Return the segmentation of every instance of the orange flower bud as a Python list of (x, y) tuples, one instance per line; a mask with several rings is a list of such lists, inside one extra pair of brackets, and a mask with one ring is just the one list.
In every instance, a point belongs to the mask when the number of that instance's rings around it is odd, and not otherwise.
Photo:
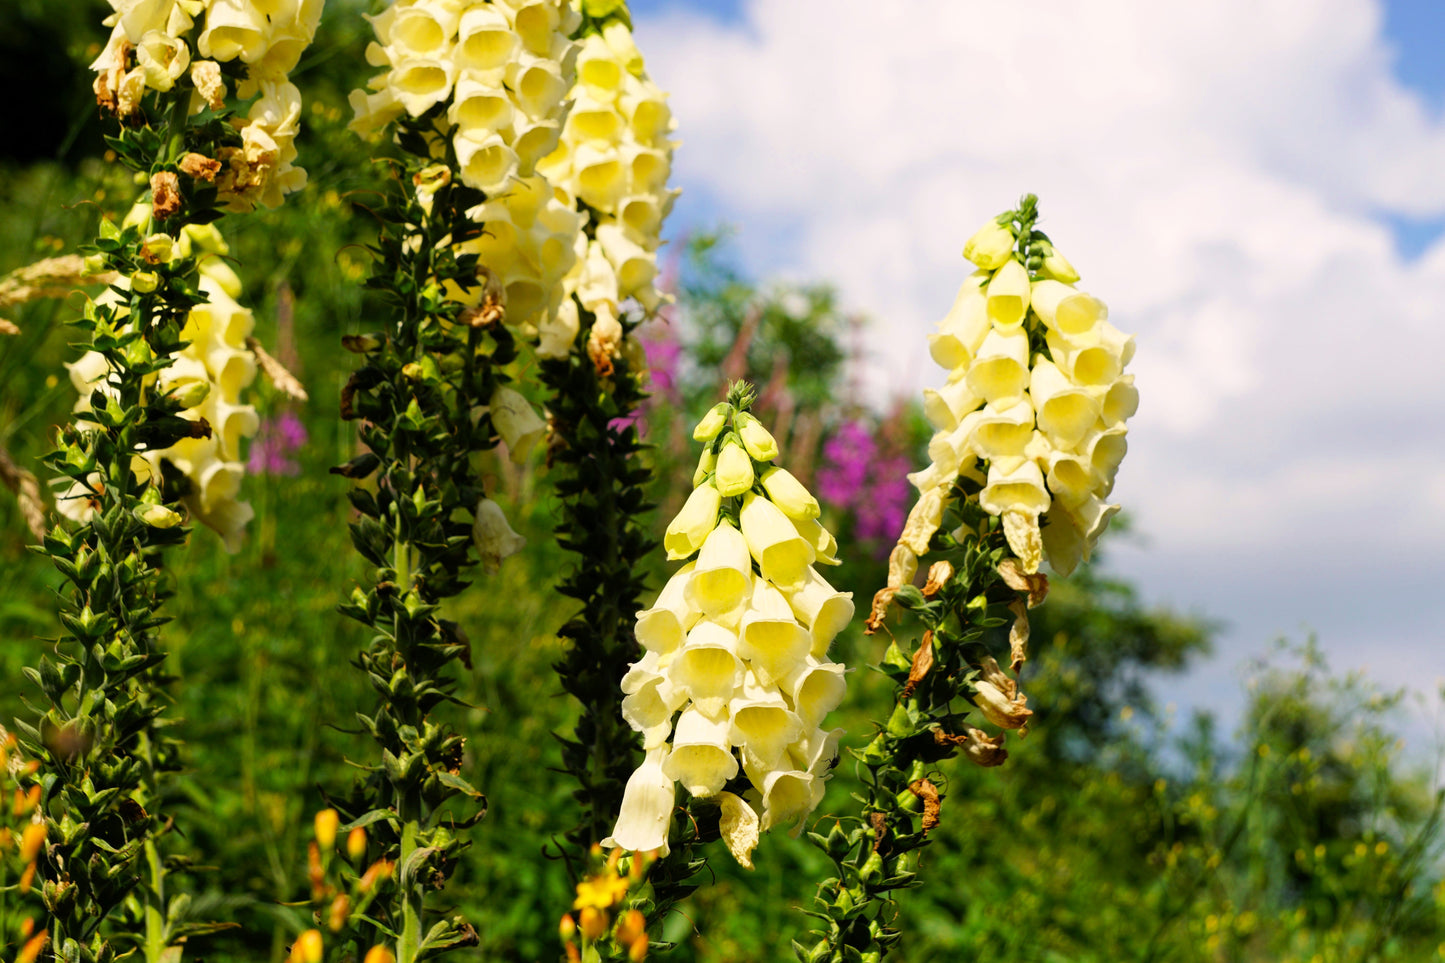
[(349, 897), (342, 892), (336, 896), (329, 908), (327, 922), (329, 929), (334, 932), (338, 932), (346, 925), (349, 915), (351, 906)]
[(615, 932), (616, 938), (621, 945), (630, 947), (640, 937), (645, 939), (645, 918), (641, 911), (634, 908), (626, 911), (620, 915)]
[(321, 899), (325, 889), (325, 875), (318, 844), (314, 841), (308, 845), (308, 878), (311, 888), (313, 901)]
[(571, 914), (563, 914), (559, 923), (559, 935), (563, 941), (570, 941), (575, 935), (577, 928), (576, 923)]
[(16, 958), (16, 963), (34, 963), (43, 948), (48, 940), (48, 931), (43, 930), (38, 934), (32, 937), (25, 943)]
[(21, 875), (18, 886), (20, 894), (28, 894), (31, 888), (36, 872), (36, 864), (32, 862), (26, 868)]
[(314, 819), (314, 826), (315, 838), (320, 848), (324, 851), (329, 851), (334, 847), (339, 824), (339, 815), (335, 809), (329, 808), (316, 813)]
[(363, 963), (395, 963), (395, 956), (389, 948), (379, 944), (372, 947), (367, 953), (364, 958)]
[(368, 868), (359, 882), (359, 887), (362, 893), (369, 893), (382, 881), (391, 878), (394, 870), (394, 863), (383, 859), (378, 861)]
[(358, 826), (349, 832), (346, 841), (346, 848), (348, 856), (353, 862), (359, 862), (365, 857), (367, 850), (367, 835), (365, 829)]
[(585, 939), (596, 940), (607, 932), (610, 921), (606, 912), (590, 906), (586, 906), (580, 912), (580, 929)]
[(642, 935), (635, 940), (628, 948), (628, 959), (634, 963), (641, 963), (646, 957), (649, 947), (649, 941), (646, 935)]
[(32, 822), (26, 826), (23, 832), (19, 848), (19, 854), (22, 862), (29, 863), (36, 859), (47, 836), (47, 830), (44, 823)]
[(291, 948), (289, 959), (291, 963), (322, 963), (324, 952), (322, 937), (320, 931), (315, 929), (309, 929), (298, 936)]

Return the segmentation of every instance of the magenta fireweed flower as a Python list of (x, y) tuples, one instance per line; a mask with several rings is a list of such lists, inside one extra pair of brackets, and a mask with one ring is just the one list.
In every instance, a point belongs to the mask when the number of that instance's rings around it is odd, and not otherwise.
[(287, 410), (274, 417), (263, 421), (257, 434), (250, 447), (247, 469), (251, 473), (285, 476), (294, 476), (300, 473), (300, 465), (293, 457), (308, 441), (307, 431), (298, 416), (293, 411)]
[(817, 473), (816, 485), (819, 496), (824, 500), (840, 508), (850, 508), (854, 506), (866, 483), (869, 464), (877, 453), (877, 445), (868, 429), (859, 421), (845, 422), (828, 440), (823, 447), (823, 464)]
[(682, 399), (678, 384), (682, 347), (671, 324), (665, 319), (659, 319), (648, 323), (638, 329), (637, 336), (643, 347), (649, 371), (651, 394), (666, 399), (675, 405), (680, 404)]
[(887, 549), (887, 544), (893, 540), (905, 521), (911, 492), (906, 476), (912, 466), (908, 458), (900, 455), (875, 461), (870, 466), (869, 476), (861, 498), (855, 503), (855, 537), (864, 542), (878, 542), (881, 548)]
[(883, 557), (906, 518), (910, 493), (906, 477), (911, 462), (906, 456), (896, 453), (881, 457), (881, 451), (891, 446), (881, 443), (861, 420), (843, 423), (823, 446), (823, 463), (817, 474), (817, 489), (821, 498), (836, 508), (851, 512), (854, 518), (853, 537), (862, 542), (875, 543), (876, 555)]

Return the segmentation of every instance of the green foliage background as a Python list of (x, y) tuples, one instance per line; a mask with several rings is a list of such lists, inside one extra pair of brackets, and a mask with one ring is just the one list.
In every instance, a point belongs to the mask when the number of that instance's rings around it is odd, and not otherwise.
[[(1334, 678), (1310, 648), (1279, 652), (1255, 674), (1239, 731), (1222, 734), (1208, 717), (1172, 725), (1147, 694), (1150, 677), (1184, 670), (1210, 647), (1210, 623), (1143, 606), (1132, 589), (1091, 570), (1056, 585), (1035, 619), (1033, 657), (1023, 679), (1038, 721), (999, 770), (956, 766), (946, 773), (943, 819), (920, 869), (927, 885), (901, 899), (907, 937), (896, 958), (911, 961), (988, 958), (1042, 961), (1348, 961), (1445, 959), (1445, 889), (1440, 882), (1439, 800), (1430, 773), (1407, 765), (1394, 735), (1399, 699), (1357, 678)], [(239, 923), (192, 952), (212, 960), (278, 960), (307, 920), (286, 902), (305, 898), (305, 848), (324, 787), (346, 787), (366, 749), (351, 720), (373, 697), (353, 661), (361, 630), (334, 611), (361, 571), (347, 543), (345, 481), (325, 471), (355, 454), (353, 429), (336, 418), (336, 400), (350, 362), (338, 338), (367, 329), (371, 306), (358, 283), (366, 271), (367, 195), (378, 178), (365, 145), (346, 131), (345, 92), (365, 79), (363, 4), (330, 0), (320, 37), (296, 78), (309, 101), (300, 147), (312, 184), (281, 209), (225, 222), (260, 340), (291, 365), (312, 393), (304, 406), (257, 387), (262, 414), (293, 408), (311, 435), (299, 476), (248, 476), (244, 490), (258, 512), (245, 548), (229, 556), (205, 529), (172, 557), (171, 647), (178, 735), (188, 744), (188, 767), (176, 788), (184, 846), (196, 858), (194, 915)], [(466, 594), (453, 613), (473, 638), (473, 662), (453, 722), (470, 737), (464, 775), (488, 794), (491, 808), (448, 892), (482, 935), (473, 960), (558, 959), (557, 918), (571, 906), (570, 884), (546, 845), (575, 821), (553, 734), (568, 731), (575, 712), (551, 674), (561, 649), (554, 633), (570, 612), (551, 590), (569, 562), (550, 536), (558, 507), (537, 459), (521, 470), (493, 461), (487, 467), (528, 548)], [(36, 92), (0, 101), (0, 274), (90, 238), (99, 212), (124, 212), (138, 189), (106, 162), (84, 66), (100, 47), (106, 4), (79, 0), (0, 0), (4, 89)], [(662, 515), (677, 504), (695, 458), (684, 430), (714, 400), (725, 375), (786, 387), (796, 444), (784, 447), (784, 465), (817, 465), (821, 437), (844, 417), (848, 326), (826, 286), (761, 291), (728, 267), (715, 238), (698, 241), (682, 264), (677, 334), (688, 347), (680, 408), (658, 403), (647, 412)], [(825, 861), (804, 841), (766, 837), (751, 875), (714, 852), (711, 882), (683, 907), (663, 935), (680, 943), (673, 960), (785, 960)], [(34, 302), (9, 312), (23, 333), (0, 341), (0, 444), (31, 467), (75, 399), (61, 364), (79, 354), (65, 322), (76, 314), (78, 299)], [(0, 720), (32, 715), (20, 666), (34, 663), (53, 630), (52, 571), (34, 554), (13, 500), (0, 497), (0, 678)], [(838, 719), (859, 746), (887, 709), (887, 680), (860, 667)], [(858, 552), (837, 576), (863, 607), (884, 578), (881, 564)], [(837, 657), (859, 667), (878, 658), (887, 640), (862, 638), (856, 627), (836, 644)], [(844, 757), (819, 814), (848, 808), (852, 768)], [(19, 922), (0, 895), (0, 947), (17, 940)], [(916, 449), (926, 436), (916, 412), (900, 418)], [(831, 517), (846, 548), (849, 518)]]

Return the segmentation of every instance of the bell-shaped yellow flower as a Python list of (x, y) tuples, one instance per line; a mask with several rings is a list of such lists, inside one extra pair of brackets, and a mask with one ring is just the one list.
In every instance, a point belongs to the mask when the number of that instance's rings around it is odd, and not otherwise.
[(699, 550), (716, 525), (721, 504), (721, 496), (709, 481), (693, 491), (678, 514), (669, 525), (664, 536), (664, 545), (669, 559), (674, 560), (687, 558)]
[(810, 631), (812, 638), (810, 653), (817, 658), (822, 658), (838, 633), (852, 620), (855, 610), (851, 592), (839, 592), (810, 566), (806, 571), (802, 582), (792, 591), (786, 594), (790, 606), (797, 617)]
[(728, 736), (730, 724), (725, 714), (720, 718), (707, 715), (695, 707), (684, 710), (678, 718), (671, 751), (663, 764), (663, 774), (681, 783), (693, 797), (706, 797), (716, 794), (738, 772), (739, 764), (732, 753)]
[(1013, 330), (1022, 325), (1028, 309), (1030, 300), (1030, 282), (1027, 273), (1022, 264), (1010, 257), (997, 271), (988, 283), (986, 290), (988, 318), (996, 330)]
[(667, 670), (668, 677), (698, 710), (711, 717), (724, 713), (734, 691), (742, 682), (744, 667), (737, 656), (738, 638), (735, 633), (711, 620), (702, 620), (690, 631), (685, 646), (674, 654)]
[(637, 612), (635, 637), (645, 648), (661, 655), (667, 655), (684, 644), (686, 633), (701, 616), (700, 611), (688, 601), (686, 591), (695, 569), (695, 563), (687, 563), (669, 579), (651, 608)]
[(648, 752), (643, 762), (627, 781), (619, 816), (611, 835), (602, 844), (634, 852), (660, 851), (664, 856), (669, 852), (668, 837), (671, 816), (675, 803), (675, 781), (663, 772), (663, 761), (668, 757), (668, 748), (665, 744)]
[(1008, 404), (1021, 397), (1027, 388), (1029, 373), (1029, 350), (1028, 335), (1020, 328), (1016, 327), (1005, 332), (996, 329), (989, 332), (981, 344), (966, 377), (967, 386), (975, 395), (992, 404)]
[(691, 580), (686, 583), (685, 598), (705, 615), (712, 616), (728, 612), (736, 607), (747, 597), (752, 581), (752, 568), (747, 544), (743, 535), (725, 518), (709, 534), (700, 551)]
[(802, 582), (808, 568), (816, 558), (815, 547), (802, 537), (792, 521), (766, 498), (750, 493), (745, 495), (740, 517), (742, 532), (752, 557), (757, 560), (763, 577), (781, 587), (791, 587)]
[(488, 403), (488, 409), (492, 424), (509, 450), (511, 461), (518, 464), (523, 462), (534, 445), (546, 433), (546, 423), (539, 417), (529, 401), (516, 390), (500, 385), (493, 393)]

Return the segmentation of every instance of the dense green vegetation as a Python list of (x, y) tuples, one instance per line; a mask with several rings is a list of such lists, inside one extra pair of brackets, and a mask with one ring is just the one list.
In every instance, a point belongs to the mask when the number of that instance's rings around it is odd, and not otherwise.
[[(1173, 725), (1149, 697), (1149, 678), (1184, 671), (1210, 647), (1210, 624), (1143, 605), (1130, 586), (1106, 579), (1096, 567), (1057, 583), (1036, 618), (1023, 686), (1037, 714), (1027, 739), (1010, 738), (1007, 765), (983, 770), (961, 762), (948, 772), (941, 822), (921, 863), (925, 886), (901, 898), (905, 936), (898, 960), (1415, 961), (1445, 958), (1445, 894), (1439, 850), (1441, 800), (1429, 769), (1397, 743), (1399, 695), (1378, 692), (1361, 678), (1335, 678), (1312, 649), (1281, 650), (1250, 679), (1248, 710), (1236, 729), (1205, 717)], [(195, 944), (196, 958), (278, 961), (305, 920), (306, 850), (322, 788), (348, 785), (367, 745), (354, 720), (373, 701), (368, 681), (352, 664), (365, 641), (361, 627), (337, 614), (335, 604), (364, 573), (348, 542), (347, 483), (326, 471), (356, 454), (355, 427), (336, 418), (337, 397), (351, 363), (338, 339), (366, 329), (367, 194), (375, 185), (365, 146), (346, 131), (345, 92), (366, 73), (357, 4), (332, 0), (314, 53), (298, 74), (309, 101), (301, 151), (312, 182), (294, 204), (226, 226), (260, 340), (305, 382), (312, 400), (300, 405), (259, 381), (253, 391), (264, 418), (295, 415), (309, 440), (294, 453), (297, 473), (251, 474), (244, 487), (258, 514), (243, 550), (232, 556), (203, 528), (169, 558), (174, 591), (163, 636), (171, 655), (174, 732), (187, 748), (171, 811), (192, 859), (193, 916), (239, 924)], [(555, 735), (571, 731), (576, 711), (551, 669), (564, 652), (555, 633), (574, 612), (552, 590), (572, 563), (553, 538), (559, 504), (540, 454), (519, 469), (489, 453), (480, 462), (529, 547), (464, 593), (450, 612), (472, 638), (472, 659), (447, 720), (469, 737), (463, 776), (486, 792), (490, 807), (448, 889), (481, 937), (476, 961), (557, 959), (556, 919), (571, 906), (572, 886), (553, 846), (578, 820)], [(679, 311), (644, 330), (656, 345), (680, 344), (683, 361), (657, 361), (673, 378), (645, 409), (659, 530), (687, 487), (694, 457), (684, 430), (717, 396), (722, 378), (748, 376), (762, 386), (761, 417), (773, 421), (795, 474), (827, 468), (826, 442), (849, 423), (863, 424), (883, 448), (920, 460), (921, 418), (907, 409), (880, 420), (847, 404), (847, 328), (826, 288), (761, 290), (726, 267), (726, 244), (705, 238), (678, 259)], [(8, 2), (6, 70), (62, 79), (47, 90), (45, 117), (66, 119), (7, 140), (0, 161), (0, 274), (75, 247), (91, 236), (98, 211), (124, 212), (138, 189), (108, 164), (81, 78), (100, 41), (104, 3)], [(715, 845), (708, 880), (668, 923), (676, 961), (784, 960), (826, 864), (805, 840), (766, 836), (748, 874)], [(31, 471), (75, 399), (62, 365), (73, 358), (75, 296), (4, 309), (22, 333), (0, 337), (0, 446)], [(36, 554), (13, 499), (0, 496), (0, 674), (0, 722), (34, 715), (21, 667), (34, 664), (54, 631), (53, 570)], [(836, 657), (858, 667), (838, 720), (858, 747), (887, 711), (888, 681), (870, 670), (888, 640), (863, 637), (857, 625), (835, 644)], [(836, 581), (864, 603), (885, 576), (871, 545), (849, 539), (861, 522), (845, 504), (828, 508), (848, 560)], [(847, 808), (854, 775), (845, 754), (818, 814)], [(0, 891), (0, 945), (10, 959), (20, 923)], [(663, 567), (660, 551), (651, 558), (653, 588)]]

